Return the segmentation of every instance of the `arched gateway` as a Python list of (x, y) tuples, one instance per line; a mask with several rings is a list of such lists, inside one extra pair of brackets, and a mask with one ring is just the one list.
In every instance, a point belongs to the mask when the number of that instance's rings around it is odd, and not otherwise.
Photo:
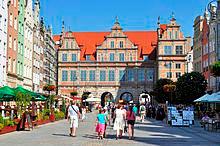
[(104, 107), (108, 102), (112, 102), (113, 100), (113, 95), (109, 92), (104, 92), (101, 96), (101, 106)]
[(129, 102), (133, 100), (133, 95), (129, 92), (125, 92), (121, 94), (120, 99), (121, 100), (125, 100), (123, 101)]

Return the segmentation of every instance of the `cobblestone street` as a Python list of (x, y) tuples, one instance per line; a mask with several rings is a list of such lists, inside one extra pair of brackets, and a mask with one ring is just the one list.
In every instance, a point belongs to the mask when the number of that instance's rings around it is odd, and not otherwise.
[(195, 126), (191, 128), (186, 128), (168, 127), (163, 123), (159, 121), (149, 120), (142, 124), (136, 124), (135, 131), (135, 140), (128, 140), (128, 137), (126, 135), (120, 140), (115, 140), (115, 134), (111, 127), (108, 127), (108, 137), (103, 140), (98, 140), (96, 136), (95, 129), (95, 113), (89, 113), (87, 118), (85, 122), (80, 122), (80, 126), (78, 130), (77, 137), (73, 138), (68, 136), (69, 132), (67, 120), (64, 120), (37, 127), (33, 131), (29, 131), (15, 132), (3, 135), (0, 136), (0, 146), (28, 146), (32, 145), (45, 146), (71, 146), (69, 145), (78, 146), (116, 146), (114, 145), (126, 146), (130, 145), (135, 146), (135, 145), (140, 146), (144, 145), (151, 146), (220, 146), (220, 133), (213, 133), (205, 131), (201, 128)]

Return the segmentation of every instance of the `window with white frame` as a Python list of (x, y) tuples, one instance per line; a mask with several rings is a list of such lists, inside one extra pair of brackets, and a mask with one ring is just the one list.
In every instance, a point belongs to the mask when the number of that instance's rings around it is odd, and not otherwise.
[(109, 81), (115, 81), (115, 71), (113, 70), (109, 70)]
[(14, 51), (18, 50), (17, 49), (17, 41), (18, 40), (14, 39), (13, 46)]
[(12, 48), (12, 37), (13, 36), (9, 35), (9, 48)]
[(10, 12), (9, 21), (10, 26), (13, 26), (13, 14), (11, 13)]
[(10, 56), (8, 59), (8, 71), (11, 72), (11, 61), (12, 61)]
[(119, 47), (121, 48), (125, 47), (123, 45), (123, 41), (120, 41), (119, 43)]

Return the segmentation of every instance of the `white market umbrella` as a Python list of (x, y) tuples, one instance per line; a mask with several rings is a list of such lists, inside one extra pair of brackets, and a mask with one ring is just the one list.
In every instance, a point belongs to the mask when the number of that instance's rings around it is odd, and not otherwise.
[(94, 97), (86, 99), (86, 102), (101, 102), (101, 99), (99, 98)]

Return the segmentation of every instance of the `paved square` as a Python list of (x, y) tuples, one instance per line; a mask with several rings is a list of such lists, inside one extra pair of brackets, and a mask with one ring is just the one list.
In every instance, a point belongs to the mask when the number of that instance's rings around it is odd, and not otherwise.
[(80, 126), (78, 130), (77, 137), (73, 138), (68, 136), (69, 131), (68, 126), (68, 121), (64, 120), (37, 127), (33, 131), (29, 131), (15, 132), (3, 135), (0, 136), (0, 146), (72, 146), (114, 146), (118, 145), (123, 146), (176, 146), (220, 146), (220, 133), (208, 132), (199, 127), (185, 128), (170, 127), (159, 121), (151, 120), (146, 120), (146, 122), (142, 124), (136, 124), (135, 131), (135, 140), (128, 140), (128, 137), (125, 135), (123, 139), (119, 140), (115, 140), (115, 131), (113, 131), (111, 127), (108, 127), (108, 137), (103, 140), (98, 140), (95, 131), (95, 115), (96, 114), (92, 113), (87, 114), (88, 118), (84, 122), (80, 122)]

